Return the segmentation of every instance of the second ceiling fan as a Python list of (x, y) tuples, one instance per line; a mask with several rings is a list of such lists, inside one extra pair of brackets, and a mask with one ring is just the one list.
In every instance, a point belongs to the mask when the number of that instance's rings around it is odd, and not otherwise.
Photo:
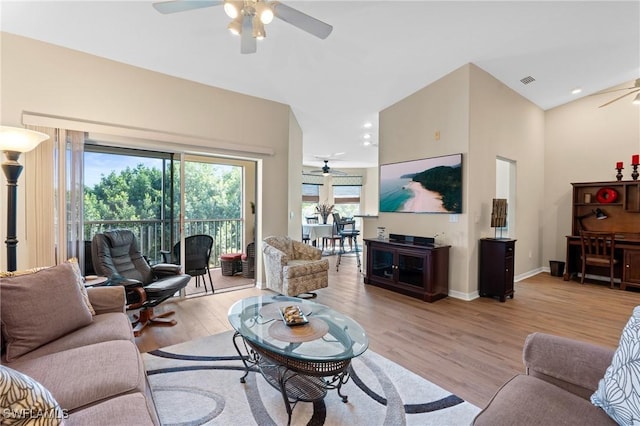
[(324, 166), (320, 169), (312, 170), (308, 173), (315, 174), (321, 174), (324, 176), (332, 175), (337, 176), (345, 176), (348, 174), (345, 172), (333, 169), (328, 165), (328, 160), (323, 160), (324, 162)]
[(288, 23), (302, 30), (322, 39), (326, 39), (332, 31), (332, 26), (293, 8), (277, 1), (257, 0), (245, 0), (241, 1), (231, 0), (174, 0), (153, 3), (153, 7), (160, 13), (168, 14), (220, 5), (224, 5), (224, 10), (232, 20), (228, 27), (231, 32), (241, 37), (241, 53), (246, 54), (257, 52), (257, 41), (266, 37), (264, 25), (269, 24), (275, 17)]

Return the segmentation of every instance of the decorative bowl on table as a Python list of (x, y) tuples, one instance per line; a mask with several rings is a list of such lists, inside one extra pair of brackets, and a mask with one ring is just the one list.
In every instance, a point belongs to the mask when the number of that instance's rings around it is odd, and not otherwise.
[(281, 307), (279, 311), (282, 318), (284, 322), (287, 326), (296, 326), (308, 324), (309, 321), (302, 311), (299, 306), (295, 305), (285, 306)]

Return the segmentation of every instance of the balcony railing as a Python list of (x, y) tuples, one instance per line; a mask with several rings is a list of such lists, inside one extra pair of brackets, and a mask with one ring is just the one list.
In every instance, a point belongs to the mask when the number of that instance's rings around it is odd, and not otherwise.
[[(136, 236), (140, 250), (152, 263), (163, 262), (161, 251), (170, 251), (175, 243), (179, 241), (178, 223), (171, 225), (170, 221), (154, 220), (110, 220), (106, 221), (85, 221), (84, 226), (84, 239), (89, 242), (95, 234), (114, 229), (130, 229)], [(200, 234), (210, 235), (215, 239), (210, 260), (210, 267), (220, 267), (220, 255), (226, 253), (243, 252), (243, 219), (212, 219), (208, 220), (185, 220), (185, 237)]]

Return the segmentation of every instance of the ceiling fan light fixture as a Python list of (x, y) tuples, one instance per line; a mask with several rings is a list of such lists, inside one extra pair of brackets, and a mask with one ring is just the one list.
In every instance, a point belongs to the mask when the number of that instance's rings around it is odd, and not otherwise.
[(640, 93), (638, 93), (632, 102), (632, 104), (636, 105), (640, 105)]
[(259, 16), (260, 20), (263, 24), (267, 25), (273, 21), (274, 15), (273, 10), (270, 5), (263, 1), (259, 1), (256, 6), (257, 15)]
[(257, 40), (261, 40), (265, 38), (266, 36), (264, 25), (261, 21), (257, 15), (253, 17), (252, 25), (253, 31), (253, 37), (257, 39)]
[(233, 19), (237, 18), (240, 13), (242, 9), (243, 2), (230, 0), (225, 0), (224, 5), (224, 10), (227, 15), (231, 18)]
[(330, 174), (330, 168), (328, 165), (328, 160), (324, 160), (324, 165), (322, 168), (322, 175), (325, 176), (329, 176)]
[(243, 21), (243, 17), (242, 15), (238, 15), (237, 17), (230, 22), (228, 26), (228, 30), (234, 35), (240, 35), (242, 32)]

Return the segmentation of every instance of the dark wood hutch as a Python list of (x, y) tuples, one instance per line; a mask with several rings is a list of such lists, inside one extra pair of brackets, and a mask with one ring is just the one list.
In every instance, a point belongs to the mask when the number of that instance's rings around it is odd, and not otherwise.
[[(580, 250), (580, 241), (579, 236), (581, 230), (610, 232), (615, 232), (616, 257), (620, 260), (614, 275), (621, 279), (621, 288), (624, 289), (628, 286), (640, 287), (640, 181), (614, 181), (608, 182), (573, 183), (572, 208), (572, 230), (571, 235), (567, 236), (566, 253), (566, 265), (564, 279), (568, 280), (581, 271)], [(587, 273), (604, 275), (596, 269), (588, 269)], [(604, 215), (606, 218), (598, 219)]]

